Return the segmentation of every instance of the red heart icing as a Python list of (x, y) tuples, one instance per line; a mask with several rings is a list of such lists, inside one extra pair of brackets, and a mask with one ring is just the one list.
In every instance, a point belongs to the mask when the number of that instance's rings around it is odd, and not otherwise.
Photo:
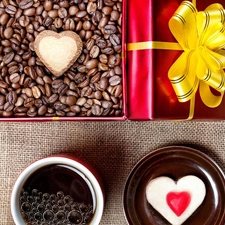
[(191, 197), (189, 193), (187, 192), (169, 192), (166, 197), (166, 200), (168, 205), (171, 209), (178, 217), (181, 216), (188, 206), (191, 200)]

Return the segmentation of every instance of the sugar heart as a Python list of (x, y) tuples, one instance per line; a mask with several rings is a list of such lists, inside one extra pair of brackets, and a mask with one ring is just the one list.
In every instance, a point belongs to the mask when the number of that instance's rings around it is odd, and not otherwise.
[(186, 210), (191, 200), (191, 197), (189, 193), (187, 192), (171, 192), (167, 194), (166, 199), (167, 203), (171, 209), (178, 217), (182, 215), (185, 210)]
[(71, 67), (78, 58), (82, 52), (83, 44), (81, 39), (79, 35), (74, 32), (70, 31), (64, 31), (60, 33), (57, 33), (53, 31), (47, 30), (40, 33), (36, 38), (34, 44), (34, 49), (36, 53), (42, 62), (55, 76), (59, 77)]
[(206, 190), (205, 185), (202, 180), (195, 176), (190, 175), (184, 177), (180, 179), (176, 182), (170, 178), (162, 176), (151, 180), (148, 184), (146, 188), (146, 196), (147, 200), (152, 206), (156, 210), (169, 222), (173, 225), (180, 225), (190, 217), (202, 203), (204, 199), (206, 194)]

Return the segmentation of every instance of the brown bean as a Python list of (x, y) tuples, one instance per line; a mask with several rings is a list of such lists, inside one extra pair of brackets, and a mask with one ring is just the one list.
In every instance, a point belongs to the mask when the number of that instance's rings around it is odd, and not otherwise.
[(36, 86), (34, 86), (31, 88), (34, 98), (36, 98), (37, 99), (41, 97), (41, 93), (40, 89)]

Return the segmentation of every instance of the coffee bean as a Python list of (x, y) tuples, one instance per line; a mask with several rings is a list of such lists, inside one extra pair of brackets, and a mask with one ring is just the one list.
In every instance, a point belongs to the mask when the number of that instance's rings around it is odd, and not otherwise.
[(102, 10), (100, 9), (102, 9), (104, 4), (104, 0), (99, 0), (98, 3), (97, 7), (98, 5), (98, 9)]
[(5, 82), (0, 80), (0, 88), (8, 88), (8, 84)]
[(32, 0), (17, 0), (18, 4), (21, 9), (26, 9), (30, 7), (34, 4), (34, 1)]
[(0, 96), (0, 106), (4, 105), (5, 103), (5, 96), (1, 95)]
[(105, 100), (110, 101), (111, 99), (109, 93), (108, 93), (105, 91), (103, 91), (102, 94), (102, 96)]
[(8, 64), (9, 70), (8, 68), (8, 72), (11, 76), (11, 74), (19, 72), (19, 67), (16, 65), (9, 65), (12, 63)]
[(120, 75), (122, 75), (122, 68), (119, 66), (115, 66), (114, 71), (115, 69), (115, 74)]
[(120, 17), (120, 13), (118, 11), (114, 10), (111, 12), (111, 15), (110, 20), (113, 21), (117, 21)]
[(19, 73), (14, 73), (10, 75), (10, 81), (13, 83), (18, 83), (20, 81), (20, 77)]
[[(47, 27), (50, 27), (48, 26), (52, 25), (53, 21), (54, 21), (53, 18), (52, 18), (48, 16), (49, 17), (46, 17), (43, 21), (43, 25)], [(40, 29), (40, 28), (39, 27), (39, 29)]]
[(100, 71), (105, 71), (109, 70), (109, 69), (108, 65), (105, 64), (100, 62), (99, 64), (98, 62), (98, 67)]
[(7, 5), (5, 10), (8, 14), (12, 14), (12, 15), (16, 14), (17, 8), (15, 6), (11, 5)]
[(120, 39), (119, 36), (115, 34), (111, 34), (110, 36), (110, 40), (113, 45), (115, 46), (120, 45), (121, 41), (120, 43)]
[(54, 94), (52, 95), (48, 98), (48, 102), (51, 104), (53, 104), (57, 101), (59, 97), (58, 94)]
[[(98, 25), (98, 27), (99, 29), (103, 28), (105, 29), (103, 30), (107, 29), (103, 27), (106, 27), (106, 25), (107, 25), (109, 20), (108, 17), (102, 17)], [(107, 27), (109, 29), (111, 27)], [(108, 26), (109, 26), (109, 25), (108, 24)]]
[(66, 9), (64, 8), (59, 8), (58, 11), (58, 16), (63, 19), (64, 18), (66, 18), (68, 14)]
[(19, 63), (21, 63), (23, 60), (21, 56), (17, 54), (17, 55), (14, 56), (14, 60)]
[[(67, 106), (61, 102), (59, 101), (58, 101), (54, 103), (54, 107), (56, 110), (61, 111), (65, 110)], [(65, 97), (65, 101), (66, 101), (66, 97), (64, 96)]]
[(103, 100), (102, 102), (102, 106), (105, 110), (106, 109), (113, 107), (113, 103), (110, 101)]
[(34, 8), (28, 8), (24, 10), (23, 13), (25, 16), (34, 16), (36, 12), (36, 9)]
[(87, 12), (85, 11), (79, 11), (76, 13), (76, 17), (81, 18), (86, 16), (87, 14)]
[(63, 80), (59, 79), (55, 79), (57, 80), (52, 81), (52, 87), (55, 89), (57, 89), (63, 84)]
[(67, 0), (63, 0), (65, 1), (60, 1), (59, 4), (60, 7), (65, 8), (69, 8), (70, 6), (70, 2)]
[(74, 30), (75, 28), (75, 24), (74, 20), (73, 20), (70, 18), (66, 20), (65, 25), (65, 30)]
[(17, 107), (22, 106), (24, 102), (24, 99), (22, 97), (18, 97), (16, 102), (15, 105)]
[(86, 48), (89, 52), (94, 45), (95, 43), (95, 40), (91, 38), (92, 39), (88, 39), (86, 43)]
[(34, 81), (37, 77), (37, 75), (35, 69), (32, 67), (27, 67), (27, 75), (29, 75)]
[(44, 9), (44, 7), (45, 6), (41, 5), (37, 7), (36, 10), (36, 15), (41, 15)]
[(76, 105), (81, 106), (83, 106), (86, 102), (87, 101), (86, 98), (82, 97), (82, 98), (77, 99)]
[(37, 114), (37, 108), (34, 106), (32, 106), (32, 108), (31, 106), (27, 112), (27, 115), (30, 117), (35, 117)]
[[(98, 11), (94, 11), (92, 17), (92, 21), (93, 25), (97, 26), (100, 22), (102, 18), (102, 14)], [(108, 20), (104, 21), (107, 22), (107, 21)]]
[(4, 111), (8, 112), (13, 110), (14, 106), (12, 103), (8, 102), (6, 102), (4, 106)]
[(92, 89), (89, 87), (88, 86), (84, 87), (81, 91), (81, 92), (80, 96), (83, 97), (89, 97), (92, 93)]
[(91, 108), (91, 110), (92, 114), (96, 116), (100, 116), (101, 114), (101, 109), (99, 105), (93, 105)]
[(91, 49), (90, 54), (91, 58), (97, 58), (99, 56), (100, 50), (98, 46), (96, 45), (94, 45)]
[(2, 25), (6, 25), (7, 24), (9, 19), (9, 15), (5, 13), (1, 15), (0, 20), (0, 24)]
[(119, 97), (121, 95), (122, 91), (122, 85), (117, 85), (115, 90), (114, 95), (115, 97)]
[(75, 16), (76, 14), (79, 10), (80, 9), (76, 6), (72, 5), (72, 7), (71, 5), (68, 11), (69, 15), (71, 16)]
[[(58, 17), (58, 10), (54, 9), (52, 10), (51, 10), (48, 12), (48, 16), (52, 18), (54, 18)], [(47, 11), (47, 10), (46, 9), (46, 11)]]
[(108, 48), (102, 49), (102, 53), (104, 54), (111, 55), (109, 54), (114, 54), (114, 49), (110, 47), (106, 47)]
[(13, 59), (15, 55), (15, 53), (14, 52), (10, 52), (6, 54), (3, 58), (4, 65), (5, 64), (9, 64)]
[(99, 89), (103, 91), (106, 90), (109, 84), (109, 82), (108, 78), (104, 77), (100, 79), (99, 85)]
[(6, 96), (6, 101), (7, 101), (13, 104), (14, 106), (17, 100), (17, 95), (15, 91), (10, 91)]
[(28, 61), (28, 64), (30, 67), (35, 66), (36, 62), (36, 58), (35, 57), (31, 57)]
[[(85, 31), (89, 31), (90, 30), (92, 25), (90, 21), (85, 21), (83, 24), (83, 28)], [(91, 34), (91, 36), (92, 36), (92, 35)]]
[(112, 8), (108, 6), (106, 6), (102, 8), (102, 12), (106, 15), (110, 15), (112, 11)]
[(3, 117), (11, 117), (13, 115), (13, 111), (3, 111), (2, 114)]
[[(6, 47), (10, 47), (11, 46), (11, 42), (8, 40), (2, 40), (1, 42), (2, 46)], [(4, 47), (4, 52), (6, 52), (6, 50)], [(10, 52), (9, 50), (8, 52)]]
[(62, 27), (63, 23), (61, 18), (57, 18), (54, 20), (54, 24), (57, 29)]
[(117, 76), (114, 76), (109, 79), (109, 83), (111, 86), (115, 86), (119, 84), (120, 84), (121, 80), (121, 77)]
[(27, 108), (29, 108), (33, 106), (35, 102), (34, 99), (35, 98), (30, 97), (24, 100), (24, 106)]
[(29, 24), (30, 20), (28, 16), (23, 16), (19, 18), (19, 24), (23, 27), (25, 27)]
[(34, 105), (38, 108), (40, 108), (43, 104), (42, 100), (40, 99), (35, 99), (35, 101)]
[[(43, 79), (44, 82), (48, 84), (52, 84), (52, 79), (50, 77), (46, 76), (44, 76)], [(37, 73), (40, 77), (40, 73), (39, 75), (37, 71)]]
[(33, 94), (31, 89), (27, 87), (26, 89), (25, 87), (25, 94), (29, 97), (33, 97)]
[(47, 110), (47, 106), (46, 105), (42, 105), (38, 110), (38, 112), (37, 112), (39, 116), (42, 116), (46, 114)]
[(41, 97), (41, 93), (40, 89), (36, 86), (34, 86), (31, 88), (34, 98), (36, 98), (37, 99)]
[(52, 10), (53, 6), (53, 2), (50, 0), (44, 0), (44, 1), (43, 5), (45, 10), (48, 11)]
[(42, 85), (42, 87), (45, 83), (42, 77), (38, 76), (36, 79), (37, 84)]
[(102, 39), (100, 39), (96, 41), (96, 44), (99, 48), (104, 49), (107, 45), (107, 44), (106, 40)]
[(32, 52), (30, 51), (25, 52), (22, 56), (23, 60), (27, 60), (26, 61), (30, 59), (32, 56)]
[(69, 88), (68, 85), (67, 85), (63, 83), (58, 89), (57, 92), (58, 94), (63, 95), (67, 92), (68, 88)]
[(100, 74), (100, 73), (98, 73), (92, 77), (90, 81), (90, 83), (93, 83), (91, 84), (96, 83), (100, 80), (101, 75)]
[(105, 33), (110, 35), (111, 34), (115, 34), (117, 32), (117, 28), (113, 25), (106, 25), (104, 29), (104, 31)]
[(6, 39), (10, 39), (13, 35), (13, 31), (12, 27), (7, 27), (4, 31), (4, 36)]
[(76, 97), (72, 96), (67, 96), (66, 99), (66, 104), (70, 106), (74, 105), (75, 104), (77, 100)]
[(89, 69), (89, 70), (94, 68), (97, 67), (98, 63), (98, 60), (96, 59), (92, 59), (88, 61), (86, 65), (86, 68)]

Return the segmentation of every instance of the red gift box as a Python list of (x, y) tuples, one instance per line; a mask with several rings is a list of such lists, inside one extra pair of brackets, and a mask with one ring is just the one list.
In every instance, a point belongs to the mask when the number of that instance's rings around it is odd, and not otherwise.
[[(225, 119), (225, 100), (223, 99), (220, 105), (214, 108), (210, 108), (203, 103), (198, 90), (195, 95), (195, 103), (193, 107), (191, 101), (183, 102), (179, 102), (172, 85), (168, 77), (168, 72), (170, 68), (183, 52), (183, 49), (176, 46), (177, 40), (173, 37), (168, 24), (170, 19), (183, 1), (175, 0), (165, 1), (161, 0), (155, 1), (139, 1), (133, 0), (128, 2), (128, 41), (127, 63), (128, 85), (128, 118), (132, 120), (184, 120), (192, 118), (191, 111), (193, 111), (193, 119), (210, 120), (216, 120)], [(198, 11), (203, 11), (211, 4), (216, 3), (209, 0), (202, 1), (198, 0), (193, 2)], [(162, 43), (175, 45), (174, 50), (169, 49)], [(225, 7), (225, 1), (215, 1)], [(157, 43), (161, 43), (158, 48)], [(215, 91), (215, 95), (219, 94)], [(156, 44), (156, 46), (151, 46)]]

